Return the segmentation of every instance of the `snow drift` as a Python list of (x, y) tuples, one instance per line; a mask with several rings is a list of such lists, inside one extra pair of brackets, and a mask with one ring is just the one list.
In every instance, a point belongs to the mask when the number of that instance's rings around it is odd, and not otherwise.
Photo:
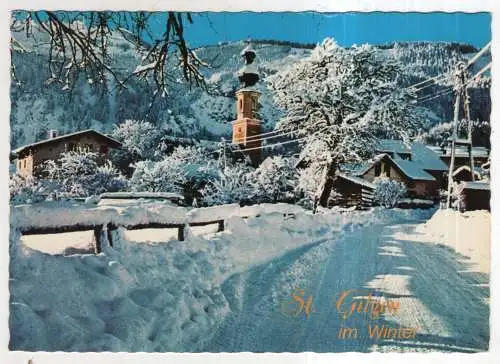
[[(221, 285), (237, 272), (243, 272), (254, 266), (266, 263), (300, 247), (338, 239), (344, 234), (360, 227), (375, 223), (388, 223), (395, 219), (414, 218), (416, 212), (408, 210), (376, 210), (370, 212), (330, 213), (315, 215), (300, 213), (291, 218), (284, 218), (282, 211), (246, 219), (236, 216), (228, 219), (225, 232), (197, 238), (188, 232), (185, 242), (171, 241), (167, 243), (137, 244), (124, 238), (124, 229), (113, 232), (114, 248), (104, 245), (102, 254), (65, 256), (49, 255), (33, 250), (21, 244), (17, 230), (11, 229), (10, 300), (10, 350), (77, 351), (199, 351), (204, 341), (208, 340), (232, 309), (221, 289)], [(296, 274), (290, 274), (287, 285), (300, 285), (303, 270), (315, 269), (314, 264), (298, 265)]]
[(421, 234), (418, 240), (426, 242), (430, 242), (443, 245), (452, 248), (458, 253), (470, 259), (476, 266), (480, 272), (488, 273), (490, 270), (490, 222), (491, 216), (489, 212), (484, 210), (474, 211), (470, 211), (463, 213), (450, 209), (448, 210), (439, 210), (433, 215), (431, 219), (417, 228), (417, 232)]

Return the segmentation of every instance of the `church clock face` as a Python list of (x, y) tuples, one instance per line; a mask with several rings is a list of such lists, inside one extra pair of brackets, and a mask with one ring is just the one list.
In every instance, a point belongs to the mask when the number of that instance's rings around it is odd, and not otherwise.
[(235, 126), (233, 132), (234, 137), (234, 141), (243, 142), (244, 142), (245, 138), (245, 129), (241, 126)]

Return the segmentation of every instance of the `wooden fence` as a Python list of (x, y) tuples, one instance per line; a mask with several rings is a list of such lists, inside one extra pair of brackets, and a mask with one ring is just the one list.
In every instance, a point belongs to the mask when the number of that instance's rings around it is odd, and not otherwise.
[(112, 232), (122, 227), (128, 230), (151, 229), (172, 229), (174, 228), (178, 230), (178, 241), (184, 241), (185, 237), (185, 230), (187, 226), (204, 226), (218, 224), (217, 232), (220, 232), (224, 230), (225, 222), (223, 219), (219, 220), (200, 222), (194, 222), (183, 224), (175, 224), (153, 223), (129, 225), (117, 225), (113, 223), (109, 223), (96, 225), (84, 225), (78, 224), (65, 226), (37, 228), (20, 229), (21, 235), (57, 234), (62, 233), (88, 231), (94, 231), (95, 247), (95, 253), (97, 254), (102, 251), (103, 234), (105, 234), (110, 246), (113, 246)]

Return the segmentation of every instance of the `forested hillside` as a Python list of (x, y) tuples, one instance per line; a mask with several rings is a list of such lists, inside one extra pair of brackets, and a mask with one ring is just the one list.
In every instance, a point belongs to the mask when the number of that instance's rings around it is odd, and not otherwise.
[[(96, 85), (91, 78), (80, 77), (70, 89), (64, 84), (51, 81), (47, 58), (48, 42), (44, 34), (34, 27), (32, 34), (15, 33), (12, 55), (14, 69), (11, 93), (11, 144), (13, 148), (45, 138), (49, 129), (56, 129), (61, 133), (91, 128), (110, 133), (114, 126), (128, 119), (146, 120), (157, 126), (164, 134), (176, 137), (215, 139), (230, 135), (230, 122), (235, 118), (234, 95), (239, 83), (235, 74), (242, 65), (239, 52), (246, 46), (246, 41), (203, 47), (196, 50), (198, 57), (209, 63), (210, 67), (202, 70), (208, 84), (209, 92), (188, 85), (181, 80), (180, 70), (172, 70), (173, 81), (165, 98), (158, 97), (151, 105), (153, 91), (143, 80), (131, 79), (125, 89), (118, 89), (112, 79), (105, 85)], [(477, 51), (472, 46), (444, 43), (421, 43), (399, 44), (379, 46), (380, 52), (387, 52), (402, 64), (400, 85), (404, 87), (444, 72), (451, 72), (458, 61), (465, 61)], [(254, 47), (257, 52), (257, 63), (262, 80), (258, 87), (262, 93), (260, 114), (266, 130), (272, 129), (280, 115), (267, 89), (266, 78), (285, 66), (297, 61), (310, 54), (311, 45), (302, 45), (272, 41), (254, 41)], [(110, 56), (115, 68), (124, 78), (136, 69), (147, 46), (139, 48), (124, 30), (114, 32), (109, 41)], [(420, 103), (427, 109), (424, 114), (430, 124), (446, 121), (452, 118), (452, 92)], [(473, 99), (471, 111), (472, 119), (489, 120), (490, 102), (488, 88), (475, 88), (470, 92)], [(448, 80), (418, 92), (419, 100), (426, 95), (431, 96), (450, 89), (451, 81)], [(490, 81), (487, 77), (479, 82), (481, 86), (488, 86)], [(489, 54), (482, 58), (491, 58)]]

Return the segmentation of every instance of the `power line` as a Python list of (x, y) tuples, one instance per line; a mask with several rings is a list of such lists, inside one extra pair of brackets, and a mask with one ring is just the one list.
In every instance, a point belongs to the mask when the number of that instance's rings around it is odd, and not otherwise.
[[(436, 75), (435, 82), (431, 83), (428, 84), (422, 87), (413, 90), (416, 92), (420, 91), (428, 87), (432, 86), (437, 85), (437, 83), (436, 81), (444, 81), (448, 75), (448, 74), (444, 73), (446, 74), (442, 74), (437, 76)], [(406, 89), (408, 89), (412, 88), (412, 86), (411, 86)]]
[(283, 130), (287, 129), (285, 128), (280, 128), (282, 129), (277, 129), (272, 131), (258, 134), (247, 137), (247, 139), (253, 139), (259, 137), (268, 135), (277, 133), (282, 131)]
[(469, 67), (474, 63), (489, 49), (491, 45), (491, 41), (485, 46), (468, 62), (466, 67), (468, 68)]
[[(416, 84), (408, 86), (406, 89), (415, 88), (418, 86), (425, 84), (429, 82), (440, 78), (446, 75), (447, 74), (440, 74), (438, 75), (433, 77), (426, 80), (420, 82)], [(424, 88), (428, 86), (423, 87)], [(416, 91), (418, 91), (417, 89)]]
[[(261, 138), (255, 139), (251, 139), (251, 137), (254, 137), (258, 135), (260, 136), (259, 134), (249, 137), (246, 138), (247, 142), (249, 139), (251, 142), (255, 142), (265, 140), (277, 138), (279, 137), (288, 135), (294, 132), (294, 130), (290, 130), (290, 131), (275, 135)], [(242, 143), (230, 143), (233, 145), (238, 145)], [(284, 130), (283, 128), (282, 130)]]
[(474, 79), (480, 75), (488, 70), (492, 66), (492, 62), (491, 62), (487, 65), (473, 76), (466, 82), (465, 86), (469, 85)]
[(416, 101), (416, 104), (418, 104), (432, 100), (450, 93), (454, 91), (454, 89), (452, 88), (450, 89), (433, 95), (429, 95), (421, 99)]
[[(275, 130), (250, 136), (246, 137), (245, 141), (254, 141), (254, 142), (266, 140), (288, 135), (294, 132), (286, 128), (281, 128)], [(443, 73), (404, 88), (407, 89), (412, 89), (416, 92), (420, 91), (428, 87), (435, 85), (437, 81), (443, 81), (448, 75), (447, 73)], [(432, 95), (428, 95), (416, 100), (416, 104), (429, 101), (447, 94), (453, 91), (453, 89), (449, 90)], [(490, 42), (482, 48), (466, 65), (467, 68), (476, 62), (488, 49), (491, 45), (491, 42)], [(248, 148), (240, 150), (241, 151), (253, 150), (285, 144), (304, 139), (304, 138), (288, 141), (281, 143), (272, 144), (259, 147)], [(472, 82), (474, 78), (485, 72), (489, 68), (491, 67), (491, 61), (490, 63), (470, 79), (466, 84), (467, 85)], [(230, 143), (233, 145), (240, 145), (237, 143)], [(417, 86), (425, 85), (421, 87), (417, 87)]]
[[(444, 79), (447, 75), (448, 74), (445, 73), (441, 74), (425, 80), (413, 85), (407, 87), (407, 89), (414, 88), (417, 92), (421, 90), (430, 86), (434, 85), (436, 81), (442, 78)], [(470, 67), (473, 64), (488, 50), (491, 45), (491, 41), (481, 49), (474, 57), (469, 60), (466, 66), (466, 68)], [(419, 88), (416, 86), (424, 85), (427, 84), (427, 85)], [(428, 84), (426, 83), (433, 81), (432, 83)]]
[(275, 147), (275, 146), (284, 145), (292, 143), (299, 142), (303, 140), (309, 138), (307, 137), (302, 137), (302, 138), (290, 140), (289, 141), (281, 142), (273, 144), (267, 144), (262, 146), (249, 148), (241, 149), (237, 150), (237, 152), (243, 152), (261, 149)]

